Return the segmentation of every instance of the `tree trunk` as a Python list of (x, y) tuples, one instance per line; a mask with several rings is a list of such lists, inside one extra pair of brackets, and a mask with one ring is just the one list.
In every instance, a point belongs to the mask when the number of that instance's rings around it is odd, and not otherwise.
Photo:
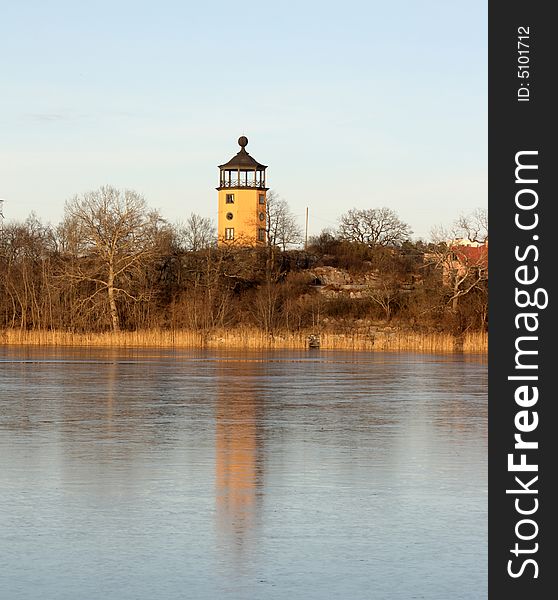
[(452, 309), (452, 310), (454, 314), (456, 314), (458, 310), (459, 294), (460, 289), (459, 287), (461, 282), (460, 281), (457, 276), (456, 274), (455, 277), (453, 288)]
[(115, 300), (114, 287), (114, 273), (112, 265), (110, 265), (109, 269), (107, 285), (107, 289), (109, 302), (110, 312), (112, 323), (113, 331), (116, 332), (120, 331), (119, 319)]

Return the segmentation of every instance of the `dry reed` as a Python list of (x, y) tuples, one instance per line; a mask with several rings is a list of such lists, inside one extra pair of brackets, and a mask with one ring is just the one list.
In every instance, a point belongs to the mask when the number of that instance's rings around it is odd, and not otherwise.
[[(6, 329), (0, 332), (0, 344), (9, 345), (25, 345), (115, 347), (200, 347), (236, 349), (304, 349), (308, 347), (308, 336), (317, 332), (284, 332), (271, 335), (261, 330), (246, 328), (214, 330), (208, 333), (188, 330), (152, 330), (92, 333), (79, 333), (59, 331)], [(319, 332), (321, 349), (344, 350), (441, 352), (486, 353), (488, 346), (488, 335), (484, 332), (472, 332), (459, 337), (445, 333), (420, 333), (402, 330), (377, 331), (375, 334)]]

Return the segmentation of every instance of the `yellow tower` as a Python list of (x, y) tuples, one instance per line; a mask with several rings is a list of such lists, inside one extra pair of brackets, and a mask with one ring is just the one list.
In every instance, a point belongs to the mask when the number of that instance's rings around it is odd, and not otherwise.
[(237, 139), (241, 149), (233, 158), (223, 165), (219, 165), (220, 177), (218, 192), (218, 245), (256, 246), (265, 245), (266, 241), (266, 193), (268, 189), (266, 185), (266, 166), (259, 163), (246, 152), (245, 148), (249, 141), (244, 135)]

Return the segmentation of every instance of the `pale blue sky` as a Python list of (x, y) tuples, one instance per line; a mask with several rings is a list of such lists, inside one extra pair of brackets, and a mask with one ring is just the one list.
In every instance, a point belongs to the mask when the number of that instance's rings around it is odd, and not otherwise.
[(268, 184), (287, 200), (302, 224), (306, 205), (310, 211), (310, 234), (335, 224), (340, 214), (350, 208), (390, 206), (413, 228), (416, 236), (428, 237), (430, 229), (487, 203), (487, 0), (308, 1), (283, 2), (98, 1), (2, 1), (0, 25), (1, 86), (0, 101), (0, 191), (6, 219), (23, 219), (33, 210), (47, 222), (60, 220), (66, 198), (108, 184), (137, 190), (170, 221), (182, 220), (192, 211), (216, 219), (218, 165), (235, 155), (240, 134), (249, 137), (248, 152), (268, 167)]

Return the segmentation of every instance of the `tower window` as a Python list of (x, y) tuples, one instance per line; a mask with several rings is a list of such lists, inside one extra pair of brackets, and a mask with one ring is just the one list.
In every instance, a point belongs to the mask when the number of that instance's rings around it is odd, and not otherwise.
[(260, 212), (259, 215), (259, 219), (260, 221), (264, 221), (265, 217), (265, 214), (262, 212)]
[(225, 228), (225, 239), (228, 240), (234, 240), (234, 228)]
[(226, 214), (226, 218), (229, 220), (232, 220), (233, 218), (233, 213), (229, 212)]
[(226, 194), (226, 203), (229, 204), (234, 204), (234, 194)]
[(265, 195), (263, 194), (259, 194), (259, 204), (265, 204)]
[(261, 241), (265, 241), (265, 238), (266, 230), (262, 228), (259, 228), (258, 231), (258, 240)]

